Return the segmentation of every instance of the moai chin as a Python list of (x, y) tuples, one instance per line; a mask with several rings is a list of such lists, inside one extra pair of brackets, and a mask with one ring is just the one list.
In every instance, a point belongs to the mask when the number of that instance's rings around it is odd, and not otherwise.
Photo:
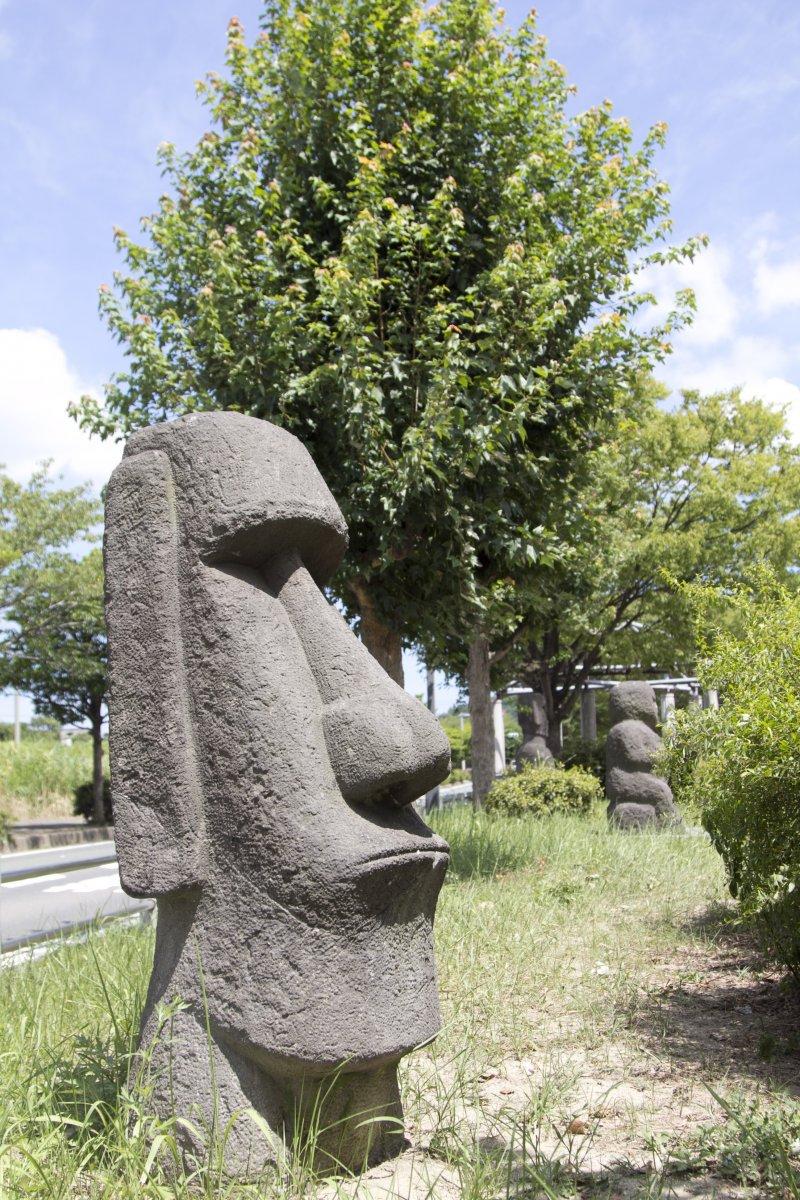
[(626, 829), (680, 823), (680, 815), (667, 782), (652, 772), (653, 763), (662, 741), (656, 730), (658, 711), (654, 689), (646, 682), (626, 682), (615, 686), (611, 691), (609, 708), (611, 725), (606, 744), (606, 794), (609, 801), (608, 816), (613, 825)]
[[(396, 1064), (403, 1054), (437, 1034), (439, 1015), (432, 937), (434, 911), (449, 851), (409, 804), (443, 779), (449, 768), (448, 741), (431, 713), (390, 680), (321, 592), (347, 546), (345, 522), (310, 456), (295, 437), (268, 423), (231, 412), (189, 416), (133, 433), (107, 488), (105, 547), (110, 671), (110, 737), (115, 833), (123, 887), (131, 896), (157, 898), (158, 918), (154, 965), (142, 1022), (140, 1070), (147, 1070), (157, 1113), (177, 1115), (219, 1139), (237, 1112), (221, 1151), (229, 1174), (255, 1174), (276, 1152), (245, 1110), (254, 1108), (280, 1141), (301, 1142), (311, 1122), (320, 1125), (317, 1164), (324, 1169), (358, 1169), (396, 1153), (403, 1142)], [(160, 1030), (161, 1007), (177, 996), (185, 1006)], [(185, 1126), (180, 1125), (184, 1153), (203, 1152)]]

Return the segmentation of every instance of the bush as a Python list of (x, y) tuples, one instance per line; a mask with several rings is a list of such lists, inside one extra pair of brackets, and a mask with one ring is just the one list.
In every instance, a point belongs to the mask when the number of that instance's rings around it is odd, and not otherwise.
[(507, 775), (493, 783), (486, 800), (486, 810), (513, 816), (541, 816), (556, 812), (588, 812), (594, 802), (603, 796), (600, 784), (594, 775), (580, 767), (540, 766), (528, 764), (518, 773)]
[(467, 768), (462, 770), (460, 767), (452, 770), (444, 782), (443, 786), (447, 786), (471, 781), (471, 769)]
[(44, 736), (25, 738), (19, 746), (4, 741), (0, 742), (0, 806), (7, 810), (14, 822), (68, 816), (71, 809), (72, 798), (78, 785), (92, 774), (92, 747), (89, 739), (77, 739), (71, 747)]
[(739, 899), (742, 914), (755, 919), (770, 948), (796, 975), (800, 975), (800, 673), (800, 600), (764, 569), (715, 608), (721, 597), (711, 589), (686, 589), (694, 605), (696, 619), (707, 631), (699, 672), (704, 686), (718, 689), (723, 704), (719, 711), (682, 711), (667, 735), (657, 769), (668, 776), (677, 802), (684, 808), (699, 804), (702, 822), (724, 861), (732, 894)]
[[(93, 784), (90, 780), (79, 785), (74, 791), (74, 809), (75, 815), (83, 816), (86, 821), (90, 822), (94, 821)], [(110, 780), (104, 776), (103, 785), (105, 824), (113, 824), (113, 819), (110, 791)]]
[[(467, 717), (462, 727), (458, 714), (449, 714), (439, 719), (440, 723), (450, 743), (453, 771), (460, 770), (463, 760), (467, 769), (471, 769), (471, 722)], [(506, 710), (504, 714), (505, 722), (505, 742), (506, 760), (510, 765), (522, 741), (522, 731), (513, 713)]]
[(564, 754), (563, 761), (566, 768), (580, 768), (594, 776), (599, 782), (601, 789), (605, 788), (605, 737), (590, 744), (580, 742), (571, 750)]
[(447, 716), (440, 718), (440, 723), (450, 743), (451, 755), (451, 762), (454, 769), (460, 769), (463, 760), (468, 768), (471, 764), (471, 722), (467, 718), (462, 727), (459, 717), (449, 713)]

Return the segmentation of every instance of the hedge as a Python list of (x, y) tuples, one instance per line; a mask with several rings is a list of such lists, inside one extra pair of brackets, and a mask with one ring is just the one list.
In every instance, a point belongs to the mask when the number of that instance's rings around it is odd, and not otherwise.
[(588, 812), (594, 802), (602, 798), (602, 789), (596, 777), (581, 767), (567, 768), (527, 764), (520, 772), (504, 776), (493, 783), (486, 800), (486, 810), (507, 815), (530, 816), (542, 816), (557, 812)]
[(749, 584), (725, 596), (708, 589), (690, 589), (699, 625), (707, 631), (699, 672), (703, 686), (719, 690), (721, 709), (679, 713), (659, 761), (659, 770), (668, 775), (677, 802), (683, 807), (699, 806), (703, 824), (724, 861), (732, 894), (738, 898), (742, 914), (755, 920), (771, 950), (800, 978), (800, 598), (763, 569), (755, 573)]

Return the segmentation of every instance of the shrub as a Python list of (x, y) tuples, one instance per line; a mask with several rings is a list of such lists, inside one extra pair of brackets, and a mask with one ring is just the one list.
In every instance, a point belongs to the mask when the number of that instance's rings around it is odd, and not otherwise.
[[(87, 822), (93, 822), (94, 818), (93, 791), (93, 785), (91, 779), (77, 786), (74, 793), (74, 814), (84, 817)], [(110, 791), (110, 780), (105, 776), (103, 783), (103, 791), (105, 823), (112, 824), (113, 820)]]
[(92, 748), (89, 739), (76, 739), (72, 746), (61, 744), (55, 739), (39, 736), (24, 739), (18, 747), (11, 742), (0, 741), (0, 805), (9, 812), (12, 820), (17, 821), (68, 815), (76, 786), (92, 774)]
[[(462, 726), (458, 714), (449, 714), (439, 719), (440, 723), (450, 742), (452, 764), (454, 771), (460, 770), (463, 760), (467, 769), (471, 768), (471, 721), (467, 718)], [(505, 711), (505, 742), (506, 760), (511, 764), (522, 739), (521, 729), (513, 713)]]
[(602, 790), (605, 786), (605, 737), (590, 744), (580, 742), (562, 757), (566, 768), (580, 768), (594, 776), (599, 782)]
[(458, 715), (448, 714), (447, 716), (440, 718), (440, 723), (450, 743), (452, 767), (459, 770), (463, 760), (468, 768), (471, 764), (471, 722), (467, 719), (461, 724)]
[(538, 766), (527, 764), (519, 773), (506, 775), (492, 785), (486, 801), (487, 811), (520, 816), (541, 816), (556, 812), (587, 812), (602, 795), (600, 784), (594, 775), (580, 767), (564, 768), (557, 766)]
[(800, 975), (800, 680), (800, 599), (763, 568), (719, 605), (720, 595), (711, 589), (686, 589), (694, 606), (696, 621), (706, 629), (699, 672), (704, 686), (718, 689), (723, 704), (718, 711), (680, 713), (666, 739), (657, 768), (668, 776), (678, 804), (687, 807), (694, 803), (700, 806), (702, 822), (724, 861), (732, 894), (738, 898), (743, 915), (755, 918), (771, 949), (796, 975)]

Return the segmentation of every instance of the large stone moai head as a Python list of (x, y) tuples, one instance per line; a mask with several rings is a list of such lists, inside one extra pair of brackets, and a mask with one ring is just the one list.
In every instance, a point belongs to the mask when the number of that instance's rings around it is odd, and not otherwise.
[[(402, 1142), (396, 1068), (400, 1057), (438, 1032), (439, 1016), (432, 939), (433, 914), (447, 863), (448, 846), (428, 829), (409, 803), (442, 780), (449, 768), (448, 742), (435, 719), (386, 675), (320, 591), (346, 549), (344, 520), (307, 452), (296, 438), (268, 423), (230, 412), (188, 416), (134, 433), (108, 486), (105, 545), (111, 686), (110, 735), (115, 832), (123, 886), (130, 895), (158, 898), (156, 955), (141, 1033), (157, 1109), (223, 1131), (234, 1113), (255, 1108), (279, 1139), (298, 1140), (317, 1106), (322, 1165), (357, 1168), (393, 1153)], [(231, 1174), (257, 1170), (274, 1155), (254, 1121), (241, 1115), (226, 1136), (223, 1161)], [(160, 1033), (160, 1004), (178, 996), (186, 1005)]]
[(609, 710), (611, 726), (606, 745), (606, 794), (609, 801), (608, 814), (612, 823), (622, 828), (639, 828), (649, 825), (673, 824), (681, 820), (667, 781), (652, 772), (653, 763), (662, 741), (656, 730), (658, 710), (654, 689), (646, 682), (625, 682), (611, 690)]

